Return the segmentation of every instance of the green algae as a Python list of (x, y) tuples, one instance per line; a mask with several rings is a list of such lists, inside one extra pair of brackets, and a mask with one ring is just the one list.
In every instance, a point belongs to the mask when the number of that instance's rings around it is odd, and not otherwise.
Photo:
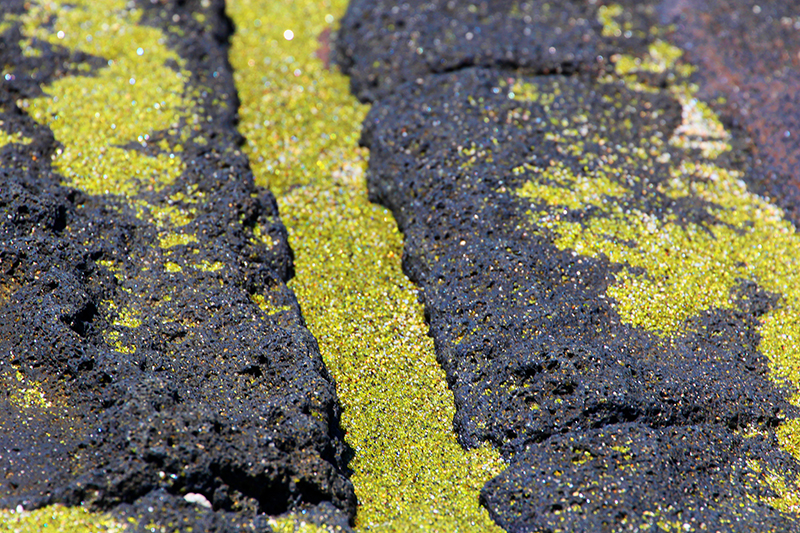
[(492, 531), (497, 529), (478, 502), (478, 493), (485, 481), (498, 474), (503, 466), (496, 451), (487, 447), (466, 451), (457, 444), (452, 428), (454, 401), (434, 354), (414, 288), (401, 271), (402, 239), (388, 211), (367, 201), (364, 178), (366, 151), (356, 146), (367, 107), (357, 103), (349, 93), (347, 79), (323, 66), (332, 22), (345, 9), (345, 2), (279, 1), (252, 0), (231, 3), (227, 10), (238, 28), (232, 42), (231, 59), (242, 104), (240, 130), (247, 139), (247, 149), (258, 183), (273, 188), (295, 253), (296, 278), (291, 282), (311, 331), (317, 337), (324, 360), (336, 380), (339, 397), (344, 409), (342, 424), (356, 455), (350, 464), (359, 505), (356, 526), (362, 530), (411, 531)]
[(53, 505), (32, 511), (26, 511), (21, 509), (14, 511), (0, 510), (0, 533), (39, 533), (43, 532), (54, 533), (116, 533), (128, 530), (134, 523), (125, 524), (105, 514), (93, 513), (82, 507), (66, 507), (59, 505)]
[(185, 93), (189, 72), (167, 66), (168, 62), (181, 66), (182, 61), (175, 52), (167, 49), (162, 31), (140, 25), (141, 10), (129, 8), (124, 0), (108, 0), (100, 10), (89, 0), (72, 0), (68, 2), (51, 1), (32, 4), (27, 13), (21, 17), (25, 37), (31, 43), (35, 39), (107, 59), (109, 65), (94, 72), (90, 83), (82, 76), (66, 76), (44, 87), (45, 96), (22, 102), (22, 106), (37, 122), (49, 126), (62, 146), (54, 160), (54, 167), (67, 178), (69, 184), (92, 194), (114, 194), (133, 196), (141, 187), (160, 188), (169, 184), (183, 171), (184, 165), (174, 152), (151, 155), (121, 146), (135, 142), (144, 143), (152, 132), (177, 128), (181, 119), (191, 120), (192, 102)]

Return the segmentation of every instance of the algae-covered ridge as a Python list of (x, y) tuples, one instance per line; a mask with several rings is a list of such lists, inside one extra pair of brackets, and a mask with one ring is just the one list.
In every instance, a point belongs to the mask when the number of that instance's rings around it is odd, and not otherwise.
[[(682, 51), (658, 39), (643, 57), (616, 55), (614, 74), (607, 77), (605, 83), (623, 83), (634, 91), (651, 94), (660, 91), (638, 74), (667, 72), (670, 83), (667, 90), (681, 105), (681, 123), (669, 138), (653, 136), (633, 145), (608, 145), (604, 155), (578, 149), (587, 134), (580, 117), (566, 117), (554, 109), (553, 120), (563, 122), (563, 134), (548, 137), (561, 150), (581, 159), (579, 173), (557, 162), (523, 165), (513, 172), (530, 178), (516, 193), (531, 200), (530, 218), (541, 231), (551, 232), (557, 247), (595, 258), (604, 258), (620, 268), (607, 292), (622, 320), (668, 340), (693, 317), (712, 309), (733, 309), (741, 305), (740, 287), (751, 283), (775, 298), (776, 303), (759, 317), (760, 350), (769, 360), (772, 380), (796, 390), (800, 383), (800, 256), (800, 235), (777, 206), (747, 189), (741, 171), (731, 168), (720, 156), (731, 150), (729, 133), (711, 107), (697, 98), (697, 88), (688, 81), (693, 67), (681, 60)], [(640, 206), (635, 197), (658, 163), (664, 165), (669, 177), (653, 192), (676, 205), (700, 205), (705, 215), (702, 220), (683, 220), (668, 207), (656, 214)], [(541, 87), (519, 82), (508, 88), (509, 97), (548, 106), (559, 96)], [(769, 482), (784, 499), (773, 502), (780, 508), (796, 508), (796, 480), (782, 480), (780, 473), (772, 472)], [(800, 459), (800, 422), (790, 419), (777, 431), (783, 447)], [(623, 11), (619, 6), (610, 6), (599, 13), (608, 35), (620, 31), (615, 20)], [(641, 169), (639, 175), (629, 175), (630, 167)], [(595, 132), (592, 143), (605, 144)], [(676, 148), (682, 157), (670, 157)]]
[[(201, 72), (174, 48), (188, 26), (196, 39), (209, 2), (199, 2), (192, 26), (177, 13), (169, 17), (176, 24), (166, 29), (158, 17), (166, 18), (166, 10), (124, 1), (111, 0), (102, 3), (45, 1), (26, 3), (24, 14), (0, 15), (3, 30), (19, 33), (21, 54), (34, 59), (53, 49), (66, 60), (61, 71), (47, 77), (36, 96), (17, 99), (16, 106), (38, 125), (52, 133), (58, 146), (52, 153), (51, 166), (80, 202), (63, 233), (80, 241), (73, 246), (91, 248), (89, 265), (82, 265), (96, 283), (91, 289), (107, 298), (90, 305), (91, 325), (73, 324), (90, 355), (101, 354), (86, 370), (104, 364), (132, 365), (144, 372), (151, 363), (167, 383), (182, 365), (193, 364), (185, 355), (195, 345), (199, 352), (214, 342), (217, 315), (234, 311), (256, 331), (293, 331), (303, 324), (293, 296), (281, 281), (290, 266), (280, 223), (252, 185), (244, 156), (236, 150), (224, 123), (232, 94), (216, 93), (204, 85), (203, 76), (217, 77), (218, 72)], [(14, 390), (8, 399), (21, 421), (46, 419), (60, 430), (67, 428), (72, 433), (59, 443), (65, 447), (104, 427), (92, 417), (103, 409), (75, 416), (76, 406), (64, 401), (81, 391), (52, 392), (61, 386), (52, 378), (44, 385), (29, 377), (24, 365), (3, 380)], [(76, 532), (120, 529), (119, 518), (53, 505), (31, 512), (21, 506), (0, 515), (1, 531), (38, 531), (45, 527)], [(190, 408), (210, 401), (225, 405), (214, 414), (234, 417), (245, 396), (273, 393), (253, 378), (225, 370), (222, 347), (218, 358), (205, 368), (207, 389), (192, 390), (192, 383), (179, 383), (184, 395), (199, 394), (196, 402), (183, 402)], [(127, 448), (106, 456), (83, 445), (65, 461), (72, 475), (70, 490), (81, 492), (82, 476), (100, 461), (105, 469), (112, 461), (143, 456), (129, 435)], [(273, 283), (258, 281), (246, 290), (241, 289), (242, 271), (250, 261), (275, 268)], [(227, 179), (235, 193), (246, 192), (236, 205), (225, 204), (225, 212), (215, 212), (215, 195)], [(0, 147), (27, 144), (30, 140), (0, 124)], [(160, 486), (184, 482), (183, 472), (151, 472)], [(158, 347), (151, 344), (153, 329), (168, 328), (173, 338)], [(111, 421), (115, 427), (152, 422), (126, 419)], [(16, 76), (13, 68), (1, 64), (6, 81)], [(219, 243), (212, 236), (227, 231), (229, 239)], [(114, 473), (107, 470), (103, 482), (114, 483)], [(87, 507), (102, 490), (85, 497)], [(89, 216), (97, 226), (79, 226)], [(215, 132), (212, 125), (216, 119), (224, 124)], [(239, 505), (235, 493), (229, 506)], [(203, 138), (210, 130), (215, 140)], [(136, 387), (146, 388), (145, 378)], [(241, 212), (249, 209), (249, 221)]]

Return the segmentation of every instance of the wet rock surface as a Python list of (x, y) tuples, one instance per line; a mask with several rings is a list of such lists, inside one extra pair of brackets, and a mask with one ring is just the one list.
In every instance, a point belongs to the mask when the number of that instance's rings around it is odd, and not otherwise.
[[(355, 495), (345, 475), (346, 447), (341, 435), (335, 386), (320, 357), (316, 341), (306, 329), (294, 296), (285, 283), (293, 273), (292, 258), (272, 194), (255, 186), (235, 128), (237, 101), (227, 57), (227, 40), (233, 29), (220, 2), (140, 2), (141, 25), (163, 29), (167, 43), (180, 55), (202, 122), (175, 124), (176, 131), (151, 132), (153, 144), (132, 142), (126, 149), (148, 152), (159, 138), (174, 147), (180, 136), (185, 169), (172, 184), (140, 182), (134, 195), (90, 194), (69, 186), (53, 166), (64, 147), (49, 128), (26, 114), (24, 101), (46, 95), (49, 85), (68, 76), (93, 76), (113, 61), (34, 40), (35, 54), (20, 49), (23, 16), (30, 5), (12, 0), (1, 3), (7, 24), (0, 25), (0, 64), (6, 65), (0, 92), (0, 130), (20, 136), (0, 147), (0, 376), (4, 383), (0, 409), (0, 507), (84, 504), (136, 519), (142, 528), (154, 524), (186, 530), (269, 529), (266, 516), (297, 509), (344, 528), (355, 513)], [(161, 213), (186, 213), (186, 219), (161, 217)], [(98, 121), (89, 127), (109, 127)]]
[[(369, 197), (391, 209), (405, 237), (404, 270), (421, 287), (436, 351), (456, 400), (455, 430), (465, 447), (493, 442), (510, 462), (505, 472), (485, 485), (481, 498), (495, 520), (508, 531), (575, 531), (634, 530), (656, 524), (688, 530), (753, 531), (792, 530), (795, 518), (774, 501), (786, 495), (764, 476), (779, 471), (793, 479), (800, 470), (797, 460), (780, 448), (775, 428), (798, 413), (787, 399), (796, 388), (790, 381), (773, 382), (769, 334), (761, 325), (791, 299), (770, 289), (766, 276), (731, 279), (706, 306), (691, 302), (712, 291), (710, 278), (729, 274), (697, 258), (728, 256), (716, 248), (729, 228), (734, 236), (730, 250), (751, 245), (745, 240), (762, 215), (736, 222), (728, 216), (737, 195), (729, 193), (735, 177), (756, 184), (759, 169), (736, 149), (743, 131), (714, 133), (713, 120), (702, 124), (686, 81), (687, 69), (663, 58), (674, 53), (646, 29), (632, 59), (623, 45), (601, 39), (594, 7), (570, 1), (559, 14), (581, 9), (588, 21), (566, 45), (548, 24), (530, 23), (540, 49), (558, 45), (558, 62), (525, 52), (524, 21), (512, 32), (507, 14), (517, 9), (546, 13), (540, 2), (468, 5), (430, 2), (393, 7), (382, 3), (354, 2), (344, 21), (338, 49), (359, 98), (376, 101), (365, 122), (362, 143), (370, 149)], [(461, 32), (458, 46), (429, 44), (463, 21), (485, 55), (478, 54)], [(616, 55), (615, 65), (598, 69), (592, 57)], [(674, 280), (681, 276), (702, 280), (693, 289)], [(721, 181), (727, 192), (708, 193), (707, 184)], [(615, 16), (621, 21), (637, 18), (620, 9)], [(424, 52), (404, 49), (410, 37)], [(495, 52), (510, 49), (506, 62)], [(782, 249), (773, 262), (792, 254)]]

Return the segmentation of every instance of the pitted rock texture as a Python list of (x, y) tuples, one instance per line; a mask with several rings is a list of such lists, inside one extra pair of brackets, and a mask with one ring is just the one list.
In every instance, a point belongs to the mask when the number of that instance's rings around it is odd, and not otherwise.
[(472, 3), (449, 0), (416, 0), (400, 3), (385, 1), (353, 0), (341, 24), (342, 28), (336, 47), (336, 60), (350, 77), (353, 93), (363, 101), (373, 101), (394, 92), (403, 82), (421, 80), (426, 74), (446, 72), (474, 66), (526, 69), (540, 74), (586, 71), (598, 72), (606, 68), (611, 54), (640, 48), (649, 42), (648, 27), (659, 16), (653, 2), (619, 2), (629, 7), (624, 12), (625, 32), (618, 35), (604, 33), (598, 18), (600, 7), (596, 2), (569, 0), (555, 4), (541, 1), (498, 0)]
[[(50, 164), (60, 147), (49, 128), (33, 121), (18, 104), (41, 95), (45, 85), (70, 74), (84, 76), (87, 85), (106, 60), (39, 42), (36, 56), (20, 51), (21, 25), (13, 20), (0, 35), (0, 62), (8, 74), (0, 87), (0, 127), (7, 133), (20, 133), (31, 142), (13, 142), (0, 147), (0, 369), (5, 393), (0, 399), (0, 505), (5, 508), (84, 504), (135, 518), (143, 529), (151, 524), (197, 530), (269, 529), (266, 516), (300, 509), (345, 528), (355, 512), (355, 495), (345, 473), (346, 448), (339, 427), (339, 408), (333, 380), (325, 368), (315, 340), (305, 327), (296, 299), (285, 283), (293, 272), (291, 254), (273, 195), (255, 185), (235, 127), (237, 100), (227, 56), (227, 39), (233, 29), (220, 2), (141, 2), (142, 24), (162, 28), (191, 75), (189, 86), (207, 115), (199, 127), (179, 126), (189, 132), (181, 154), (187, 170), (163, 190), (144, 187), (134, 196), (92, 195), (66, 186)], [(193, 210), (194, 216), (180, 230), (195, 239), (172, 245), (159, 245), (160, 230), (146, 213), (174, 206)], [(7, 0), (1, 4), (6, 16), (24, 14), (27, 3)], [(178, 193), (201, 199), (189, 205), (165, 199)], [(212, 508), (186, 502), (185, 494), (201, 494)]]
[[(557, 435), (531, 446), (516, 458), (508, 470), (487, 484), (483, 494), (485, 505), (495, 510), (497, 521), (510, 531), (620, 531), (637, 530), (640, 522), (654, 521), (665, 527), (679, 528), (685, 531), (728, 530), (737, 532), (791, 530), (794, 522), (774, 514), (762, 517), (763, 506), (746, 506), (736, 509), (730, 490), (731, 485), (753, 486), (757, 476), (750, 470), (743, 457), (747, 455), (769, 456), (774, 453), (769, 443), (739, 439), (717, 440), (728, 429), (711, 426), (678, 426), (656, 429), (634, 423), (612, 425), (575, 434)], [(772, 457), (776, 466), (794, 468), (779, 457)], [(769, 496), (768, 492), (756, 490), (750, 494), (755, 498)], [(728, 516), (732, 522), (720, 521), (721, 516)]]
[[(664, 71), (639, 76), (652, 90), (633, 90), (628, 82), (579, 68), (573, 75), (537, 75), (520, 62), (470, 60), (451, 68), (437, 68), (439, 58), (375, 60), (403, 54), (398, 46), (387, 50), (410, 26), (399, 25), (392, 10), (356, 2), (344, 24), (339, 44), (357, 96), (377, 100), (365, 121), (362, 143), (370, 149), (369, 197), (391, 209), (405, 237), (404, 270), (421, 287), (432, 336), (457, 405), (454, 427), (463, 445), (470, 447), (489, 441), (500, 448), (510, 463), (505, 472), (485, 485), (481, 499), (497, 522), (509, 531), (623, 531), (659, 524), (690, 530), (751, 531), (792, 530), (795, 519), (768, 503), (780, 493), (766, 482), (763, 472), (784, 472), (790, 479), (800, 471), (797, 460), (780, 449), (775, 429), (785, 417), (796, 418), (798, 410), (786, 400), (795, 388), (770, 381), (768, 361), (760, 349), (759, 320), (777, 305), (780, 297), (745, 279), (731, 289), (732, 305), (690, 314), (671, 334), (661, 335), (625, 321), (607, 293), (621, 276), (649, 276), (642, 268), (612, 262), (606, 254), (581, 254), (557, 244), (564, 222), (580, 228), (609, 217), (608, 236), (619, 246), (637, 247), (618, 235), (613, 213), (639, 212), (656, 228), (671, 224), (704, 232), (724, 222), (712, 214), (714, 205), (698, 196), (669, 194), (674, 179), (699, 180), (691, 171), (675, 179), (675, 172), (703, 158), (700, 148), (669, 142), (686, 124), (679, 91), (669, 92), (670, 79)], [(404, 19), (428, 24), (416, 28), (422, 39), (433, 39), (452, 19), (453, 4), (411, 5)], [(714, 154), (722, 173), (746, 168), (737, 152)], [(547, 175), (537, 185), (541, 191), (563, 190), (561, 197), (521, 196), (532, 175)], [(385, 65), (400, 65), (408, 83), (399, 86)], [(588, 205), (561, 208), (548, 206), (568, 203), (579, 194)], [(500, 48), (511, 37), (499, 34), (485, 41)], [(492, 13), (492, 2), (479, 7)], [(641, 307), (650, 305), (643, 293)]]

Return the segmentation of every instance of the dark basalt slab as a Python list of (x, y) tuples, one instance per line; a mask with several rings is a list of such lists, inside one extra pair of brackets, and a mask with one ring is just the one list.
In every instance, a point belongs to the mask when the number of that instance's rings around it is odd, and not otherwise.
[(640, 49), (649, 41), (648, 27), (658, 16), (653, 2), (617, 2), (626, 6), (620, 35), (603, 35), (603, 27), (598, 18), (600, 6), (597, 2), (570, 0), (556, 3), (540, 1), (495, 0), (486, 2), (459, 2), (451, 0), (413, 0), (400, 3), (387, 1), (353, 0), (341, 22), (341, 30), (336, 48), (336, 60), (351, 79), (352, 92), (363, 101), (374, 101), (390, 94), (405, 81), (416, 81), (427, 74), (446, 72), (473, 66), (526, 69), (539, 74), (585, 71), (598, 72), (606, 68), (611, 54)]
[[(620, 81), (598, 80), (591, 68), (573, 75), (535, 75), (538, 69), (466, 68), (434, 75), (436, 61), (417, 62), (403, 70), (420, 77), (394, 88), (376, 57), (388, 57), (389, 28), (366, 7), (353, 8), (362, 18), (360, 27), (355, 17), (344, 24), (339, 48), (351, 54), (344, 67), (353, 70), (355, 92), (363, 98), (378, 98), (365, 122), (362, 143), (370, 148), (369, 197), (391, 209), (405, 237), (404, 269), (419, 284), (436, 349), (456, 401), (455, 429), (462, 444), (470, 448), (488, 441), (499, 447), (510, 463), (505, 473), (485, 485), (481, 498), (496, 522), (510, 531), (573, 531), (634, 530), (660, 521), (682, 528), (747, 531), (792, 530), (792, 519), (767, 503), (776, 494), (747, 462), (752, 459), (775, 471), (798, 473), (798, 462), (779, 448), (774, 430), (784, 416), (796, 416), (796, 410), (769, 377), (768, 362), (759, 350), (758, 318), (775, 306), (776, 297), (746, 282), (738, 290), (743, 296), (733, 308), (713, 308), (690, 318), (668, 340), (624, 322), (605, 292), (625, 267), (600, 256), (581, 255), (555, 245), (557, 234), (531, 217), (532, 201), (516, 194), (531, 177), (513, 170), (529, 165), (564, 168), (576, 175), (602, 169), (597, 162), (614, 153), (613, 176), (623, 176), (631, 192), (622, 208), (639, 210), (661, 223), (717, 225), (705, 203), (691, 198), (676, 199), (661, 192), (675, 166), (700, 154), (665, 143), (650, 151), (652, 137), (668, 139), (681, 123), (681, 105), (669, 91), (633, 91)], [(408, 20), (426, 19), (432, 30), (423, 38), (434, 39), (436, 24), (447, 26), (450, 13), (443, 8), (409, 9)], [(573, 223), (605, 216), (600, 208), (557, 213)], [(737, 169), (741, 159), (731, 153), (720, 155), (716, 164)], [(621, 156), (638, 145), (646, 149), (641, 158)], [(511, 95), (519, 87), (538, 96), (527, 99)], [(574, 133), (578, 150), (562, 139)], [(744, 438), (753, 430), (762, 436)]]
[[(76, 55), (40, 42), (41, 58), (21, 54), (19, 24), (11, 24), (0, 37), (0, 61), (11, 74), (0, 84), (0, 119), (6, 132), (20, 132), (33, 141), (0, 147), (0, 372), (6, 393), (0, 396), (0, 507), (30, 509), (56, 503), (79, 504), (136, 518), (141, 528), (154, 524), (198, 531), (231, 530), (241, 526), (268, 531), (266, 515), (300, 509), (346, 529), (355, 512), (355, 494), (345, 472), (346, 449), (339, 426), (340, 411), (334, 383), (323, 364), (316, 341), (305, 327), (296, 299), (285, 283), (292, 275), (292, 257), (272, 194), (256, 187), (235, 126), (237, 100), (226, 49), (232, 29), (221, 2), (142, 2), (143, 23), (162, 28), (192, 74), (192, 85), (211, 120), (203, 121), (183, 146), (187, 170), (162, 195), (188, 191), (204, 193), (189, 228), (198, 242), (161, 248), (156, 227), (136, 215), (134, 200), (158, 206), (156, 193), (142, 189), (137, 197), (95, 196), (64, 186), (50, 163), (59, 146), (50, 130), (27, 117), (17, 102), (42, 94), (42, 85), (72, 73), (73, 65), (89, 66), (79, 74), (90, 76), (106, 59)], [(108, 301), (141, 317), (122, 328)], [(21, 14), (27, 5), (15, 0), (1, 3), (5, 13)], [(200, 494), (212, 505), (209, 509), (183, 499), (188, 493)], [(262, 311), (252, 296), (261, 294), (274, 310)], [(20, 400), (32, 383), (39, 388), (30, 402)], [(123, 350), (108, 341), (109, 330), (115, 331)], [(40, 392), (49, 404), (34, 405)], [(164, 268), (168, 253), (169, 261), (184, 268)], [(190, 267), (213, 263), (213, 268)]]
[[(635, 423), (608, 426), (576, 434), (556, 435), (525, 450), (502, 475), (488, 482), (482, 494), (483, 503), (493, 511), (498, 523), (509, 531), (634, 531), (641, 522), (651, 522), (688, 531), (734, 531), (738, 532), (792, 530), (791, 521), (777, 518), (774, 512), (762, 517), (763, 507), (747, 505), (736, 508), (736, 496), (727, 491), (733, 486), (757, 487), (757, 474), (751, 471), (743, 457), (748, 455), (761, 457), (775, 455), (770, 443), (737, 439), (718, 439), (729, 430), (712, 426), (677, 426), (655, 429)], [(770, 497), (769, 492), (755, 488), (750, 494), (755, 498)], [(779, 457), (773, 457), (773, 465), (790, 467)]]

